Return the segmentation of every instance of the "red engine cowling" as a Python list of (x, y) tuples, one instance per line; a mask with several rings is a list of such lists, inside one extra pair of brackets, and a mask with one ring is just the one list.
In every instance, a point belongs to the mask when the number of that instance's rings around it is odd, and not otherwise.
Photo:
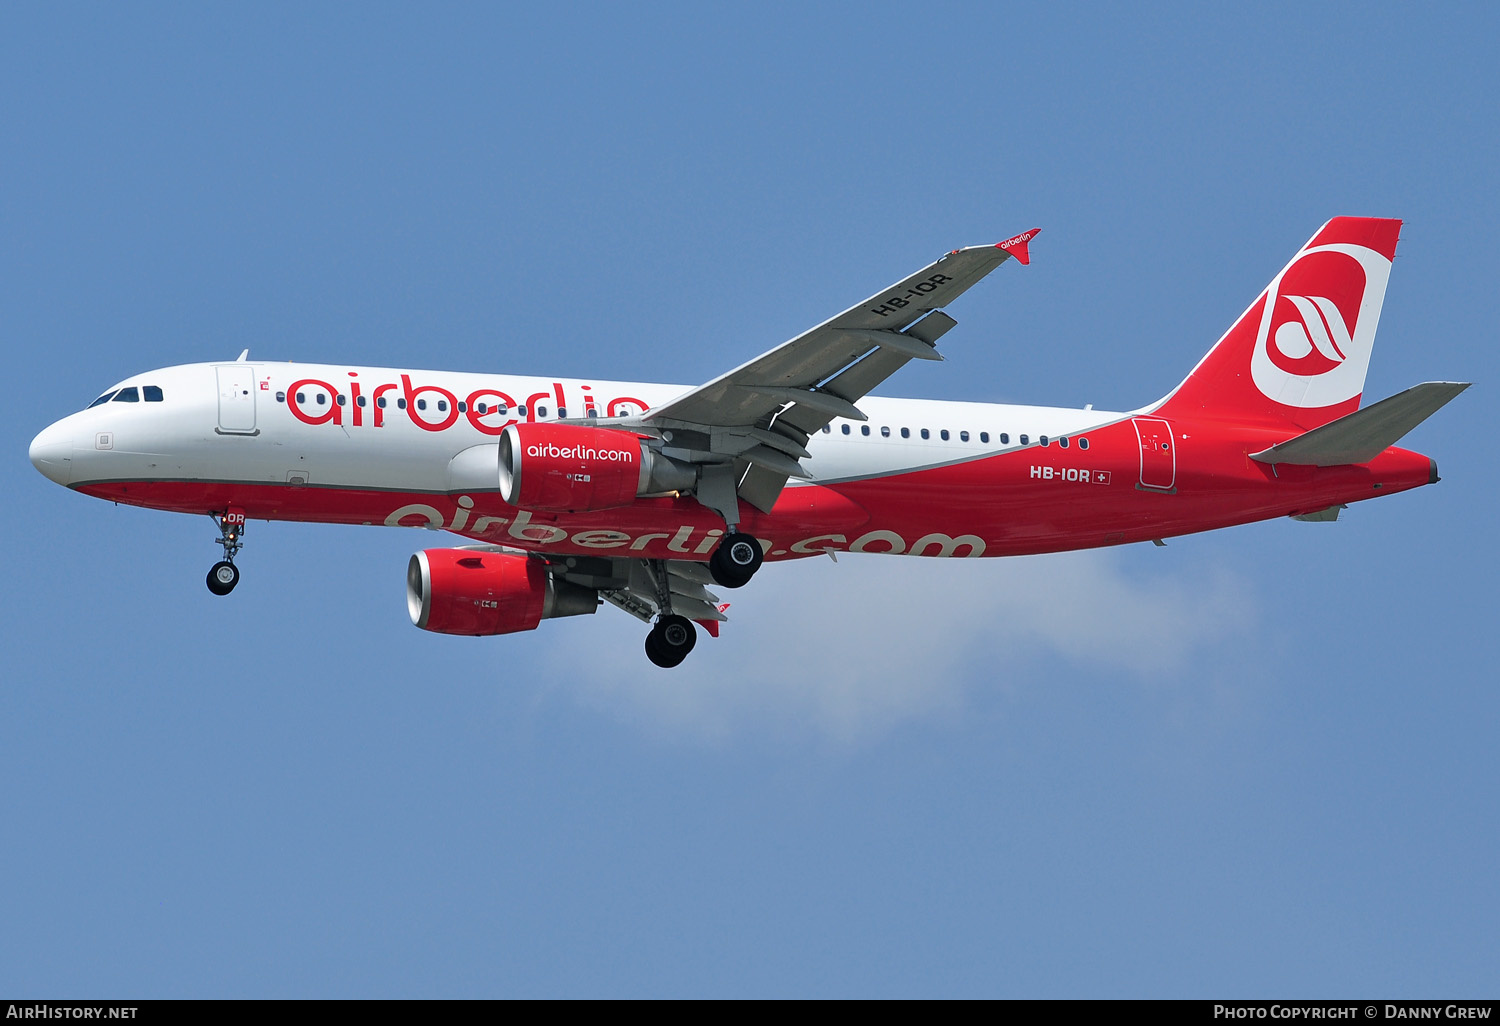
[(541, 619), (595, 612), (598, 602), (597, 591), (551, 577), (539, 561), (523, 555), (459, 549), (426, 550), (410, 557), (407, 576), (408, 609), (413, 624), (425, 630), (446, 634), (484, 636), (535, 630)]
[(520, 423), (507, 426), (499, 440), (499, 480), (501, 495), (507, 503), (522, 509), (553, 512), (574, 512), (607, 509), (630, 504), (640, 494), (649, 475), (648, 454), (637, 435), (626, 431), (566, 424)]

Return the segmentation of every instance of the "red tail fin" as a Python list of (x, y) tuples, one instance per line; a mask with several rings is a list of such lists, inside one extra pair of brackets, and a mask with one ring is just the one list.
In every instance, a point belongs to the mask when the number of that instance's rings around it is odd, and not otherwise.
[(1395, 219), (1339, 217), (1326, 223), (1286, 266), (1189, 375), (1154, 411), (1166, 417), (1213, 417), (1260, 423), (1286, 423), (1309, 430), (1358, 409), (1401, 222)]

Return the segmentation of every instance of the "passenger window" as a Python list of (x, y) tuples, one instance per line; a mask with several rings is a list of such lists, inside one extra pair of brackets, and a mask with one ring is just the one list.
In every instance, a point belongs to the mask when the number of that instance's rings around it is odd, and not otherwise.
[(850, 425), (844, 423), (841, 427), (842, 433), (846, 435), (850, 434)]
[(920, 429), (920, 437), (925, 440), (930, 439), (930, 434), (929, 429), (924, 428)]
[(296, 400), (298, 404), (304, 404), (306, 401), (305, 397), (305, 393), (299, 391), (296, 395)]
[(499, 403), (494, 409), (495, 412), (502, 416), (507, 413), (507, 405), (504, 403)]
[(527, 417), (527, 407), (523, 405), (517, 407), (517, 415), (520, 417)]
[(426, 407), (426, 399), (417, 399), (416, 406), (419, 411), (425, 411)]
[(1066, 436), (1058, 437), (1058, 443), (1060, 447), (1065, 448), (1069, 448), (1069, 440)]
[(889, 426), (881, 426), (881, 436), (886, 438), (890, 437), (891, 432)]
[(870, 436), (870, 427), (867, 425), (861, 425), (861, 434), (864, 436)]
[(407, 402), (405, 398), (398, 398), (397, 403), (397, 407), (403, 410), (407, 408)]
[(557, 415), (559, 419), (565, 419), (567, 415), (565, 407), (559, 407), (557, 411)]
[(1089, 448), (1089, 440), (1086, 438), (1080, 438), (1078, 441), (1079, 448), (1085, 450)]
[(119, 390), (115, 395), (112, 401), (117, 402), (139, 402), (138, 388), (134, 387), (127, 387)]
[(279, 404), (285, 402), (285, 398), (286, 394), (284, 391), (278, 391), (275, 395), (276, 400)]
[(822, 429), (823, 433), (828, 434), (826, 433), (831, 433), (831, 425), (825, 425)]
[(335, 397), (337, 405), (344, 406), (346, 402), (346, 398), (343, 394), (339, 394)]
[(940, 433), (940, 439), (946, 441), (950, 440), (950, 434), (948, 429), (941, 429), (939, 435)]
[(586, 416), (591, 419), (597, 418), (598, 416), (597, 410), (593, 408), (589, 408), (587, 411)]
[(960, 441), (967, 442), (971, 439), (968, 431), (965, 430), (960, 432)]
[(1019, 435), (1019, 442), (1021, 445), (1025, 445), (1029, 444), (1029, 435), (1022, 433), (1024, 434)]
[(983, 443), (988, 444), (990, 440), (989, 432), (980, 432), (980, 441)]
[(1001, 433), (999, 436), (999, 440), (1002, 445), (1006, 445), (1010, 444), (1010, 439), (1008, 433)]
[(481, 415), (487, 414), (487, 404), (483, 403), (476, 404), (476, 412)]
[(379, 408), (384, 409), (387, 407), (387, 399), (383, 396), (376, 399), (376, 404)]
[(447, 400), (438, 400), (437, 407), (439, 412), (447, 412)]
[(92, 408), (107, 402), (111, 400), (115, 394), (113, 390), (102, 395), (92, 402), (91, 402), (87, 408)]
[(1045, 447), (1049, 445), (1049, 437), (1046, 435), (1040, 435), (1039, 438), (1039, 442), (1041, 446)]
[(145, 402), (163, 402), (163, 394), (162, 389), (158, 386), (143, 386), (142, 391)]
[(541, 418), (544, 418), (548, 416), (548, 408), (544, 406), (538, 406), (536, 409), (536, 415)]
[(909, 428), (903, 427), (900, 430), (900, 434), (903, 439), (910, 438), (910, 432)]
[(367, 405), (367, 400), (365, 396), (359, 396), (356, 400), (357, 405), (362, 408)]

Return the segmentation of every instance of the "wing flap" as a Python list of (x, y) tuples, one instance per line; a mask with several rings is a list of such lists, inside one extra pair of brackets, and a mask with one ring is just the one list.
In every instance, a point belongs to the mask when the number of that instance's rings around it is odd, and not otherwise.
[[(667, 595), (659, 595), (653, 575), (643, 561), (615, 557), (597, 559), (600, 564), (608, 564), (608, 573), (597, 573), (590, 579), (594, 586), (600, 587), (600, 597), (644, 622), (649, 622), (663, 610), (663, 602), (669, 602), (673, 612), (698, 621), (722, 622), (729, 620), (720, 608), (719, 598), (705, 586), (714, 582), (705, 564), (673, 559), (665, 562)], [(559, 568), (559, 575), (571, 580), (579, 579), (574, 570)]]

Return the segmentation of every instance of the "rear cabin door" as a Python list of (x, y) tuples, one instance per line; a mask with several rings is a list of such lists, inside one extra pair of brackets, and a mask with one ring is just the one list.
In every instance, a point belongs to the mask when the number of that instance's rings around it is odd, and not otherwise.
[(1167, 421), (1155, 418), (1134, 418), (1133, 422), (1140, 446), (1140, 484), (1143, 488), (1166, 491), (1175, 488), (1175, 448), (1170, 425)]
[(219, 432), (230, 434), (256, 434), (254, 368), (245, 362), (217, 366)]

